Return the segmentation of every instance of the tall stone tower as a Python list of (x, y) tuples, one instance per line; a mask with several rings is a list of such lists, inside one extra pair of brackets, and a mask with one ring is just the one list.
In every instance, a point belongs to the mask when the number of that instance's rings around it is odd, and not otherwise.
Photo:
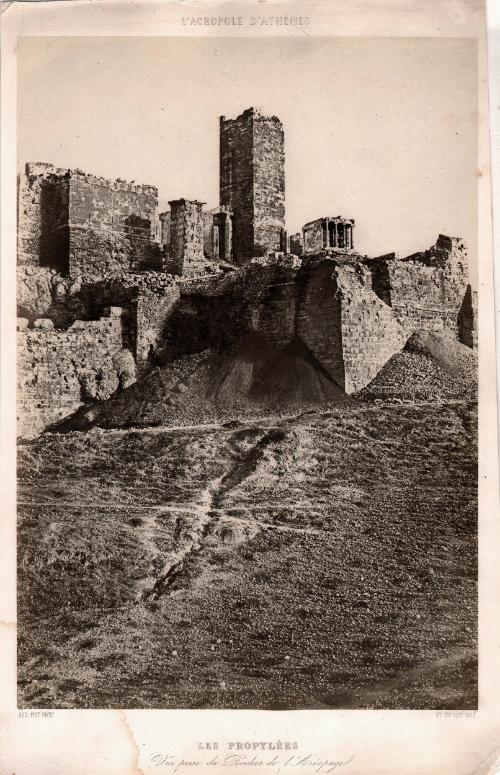
[(243, 264), (251, 258), (281, 250), (284, 242), (285, 215), (284, 142), (283, 128), (279, 118), (262, 116), (256, 108), (249, 108), (234, 120), (220, 116), (220, 204), (233, 212), (233, 257), (236, 264)]

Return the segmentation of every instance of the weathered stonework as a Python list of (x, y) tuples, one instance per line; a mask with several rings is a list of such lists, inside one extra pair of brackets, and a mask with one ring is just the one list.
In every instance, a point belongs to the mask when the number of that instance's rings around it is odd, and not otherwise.
[(119, 179), (111, 181), (75, 170), (56, 169), (49, 164), (27, 164), (24, 174), (20, 177), (18, 195), (18, 263), (47, 266), (73, 278), (82, 277), (87, 280), (161, 264), (161, 257), (153, 242), (157, 204), (157, 189), (151, 186), (128, 183)]
[[(475, 327), (471, 292), (466, 299), (469, 285), (469, 279), (467, 251), (462, 240), (439, 235), (436, 244), (426, 251), (399, 260), (393, 254), (367, 261), (373, 276), (372, 288), (379, 297), (392, 308), (397, 319), (406, 331), (412, 332), (418, 329), (439, 330), (448, 330), (470, 346), (472, 338), (465, 330), (473, 331)], [(468, 309), (467, 298), (471, 298)]]
[(358, 267), (343, 265), (336, 269), (336, 275), (341, 313), (341, 336), (344, 373), (344, 382), (341, 386), (349, 394), (360, 390), (372, 381), (391, 356), (400, 350), (408, 338), (407, 332), (387, 305), (383, 302), (368, 288)]
[(251, 108), (233, 120), (220, 116), (220, 204), (229, 208), (233, 213), (233, 253), (235, 262), (241, 265), (253, 257), (266, 255), (282, 249), (285, 222), (284, 132), (279, 118), (262, 116), (257, 109)]
[(303, 235), (299, 232), (289, 236), (289, 252), (293, 255), (302, 256), (304, 251), (303, 240)]
[(308, 354), (323, 376), (349, 395), (365, 387), (416, 330), (447, 331), (471, 348), (477, 345), (477, 302), (469, 282), (467, 252), (462, 240), (441, 235), (431, 249), (400, 259), (394, 253), (374, 258), (359, 255), (353, 247), (354, 220), (328, 216), (308, 223), (288, 240), (284, 225), (284, 135), (280, 121), (250, 108), (234, 120), (220, 119), (220, 206), (203, 212), (203, 202), (181, 199), (170, 201), (170, 210), (157, 217), (157, 189), (117, 180), (113, 181), (45, 164), (28, 164), (18, 182), (18, 252), (19, 380), (20, 433), (29, 437), (76, 410), (83, 402), (105, 398), (159, 362), (209, 349), (232, 350), (246, 337), (279, 351), (290, 346)]
[(170, 223), (171, 215), (170, 211), (166, 211), (159, 214), (160, 230), (160, 243), (164, 246), (168, 247), (170, 243)]
[(57, 168), (45, 163), (28, 163), (18, 178), (18, 265), (50, 266), (67, 274), (69, 258), (69, 225), (68, 221), (69, 205), (69, 171)]
[(206, 264), (203, 249), (203, 202), (180, 199), (170, 201), (170, 233), (169, 256), (167, 270), (173, 274), (181, 276), (203, 272)]
[(231, 263), (233, 258), (232, 253), (233, 236), (232, 233), (232, 213), (226, 208), (222, 206), (203, 212), (203, 231), (204, 253), (205, 258), (209, 261)]
[(353, 239), (354, 219), (344, 219), (339, 216), (321, 218), (303, 225), (302, 236), (303, 234), (302, 244), (303, 254), (314, 254), (327, 249), (346, 252), (354, 250)]
[(122, 347), (121, 309), (112, 308), (108, 316), (95, 321), (77, 321), (68, 330), (55, 330), (51, 319), (36, 320), (33, 328), (29, 328), (26, 320), (20, 319), (18, 325), (18, 434), (24, 437), (33, 437), (49, 425), (55, 423), (78, 409), (85, 401), (108, 398), (120, 387), (124, 387), (135, 381), (135, 366), (132, 354)]

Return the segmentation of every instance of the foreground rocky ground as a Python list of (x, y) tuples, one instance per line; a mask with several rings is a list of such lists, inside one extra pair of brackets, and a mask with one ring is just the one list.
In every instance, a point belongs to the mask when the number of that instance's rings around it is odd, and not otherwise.
[(366, 708), (472, 708), (476, 706), (476, 408), (474, 402), (398, 404), (352, 402), (292, 417), (175, 429), (101, 430), (46, 435), (19, 448), (19, 707)]

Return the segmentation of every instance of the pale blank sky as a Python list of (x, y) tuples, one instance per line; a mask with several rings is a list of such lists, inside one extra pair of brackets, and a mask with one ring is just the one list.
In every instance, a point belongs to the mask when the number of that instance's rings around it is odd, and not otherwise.
[(53, 37), (20, 39), (18, 54), (18, 161), (46, 161), (62, 167), (78, 168), (110, 178), (118, 177), (157, 185), (162, 204), (175, 197), (198, 198), (213, 206), (218, 203), (219, 115), (234, 117), (252, 104), (282, 119), (285, 132), (286, 176), (286, 219), (289, 232), (298, 231), (305, 222), (327, 214), (356, 218), (355, 247), (371, 256), (395, 250), (403, 255), (431, 246), (440, 232), (465, 238), (474, 256), (477, 242), (477, 53), (473, 39), (373, 39), (347, 38), (325, 39), (304, 36), (300, 38), (201, 38)]

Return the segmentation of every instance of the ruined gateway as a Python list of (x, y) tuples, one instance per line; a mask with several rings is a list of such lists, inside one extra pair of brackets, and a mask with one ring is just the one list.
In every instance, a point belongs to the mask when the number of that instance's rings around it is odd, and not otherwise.
[(302, 234), (286, 235), (285, 224), (284, 133), (280, 120), (250, 108), (233, 120), (220, 117), (220, 206), (205, 211), (203, 202), (180, 198), (169, 203), (171, 210), (158, 214), (158, 191), (152, 186), (103, 178), (42, 163), (27, 163), (18, 181), (18, 390), (19, 436), (29, 438), (60, 422), (88, 403), (108, 398), (132, 384), (158, 361), (159, 352), (171, 359), (211, 348), (219, 351), (238, 347), (238, 342), (254, 334), (278, 353), (292, 342), (299, 343), (331, 382), (349, 396), (367, 386), (416, 330), (446, 331), (471, 348), (475, 346), (474, 298), (468, 275), (467, 249), (460, 238), (439, 235), (433, 247), (402, 259), (391, 253), (378, 257), (361, 256), (355, 250), (354, 219), (337, 216), (322, 217), (303, 226)]

